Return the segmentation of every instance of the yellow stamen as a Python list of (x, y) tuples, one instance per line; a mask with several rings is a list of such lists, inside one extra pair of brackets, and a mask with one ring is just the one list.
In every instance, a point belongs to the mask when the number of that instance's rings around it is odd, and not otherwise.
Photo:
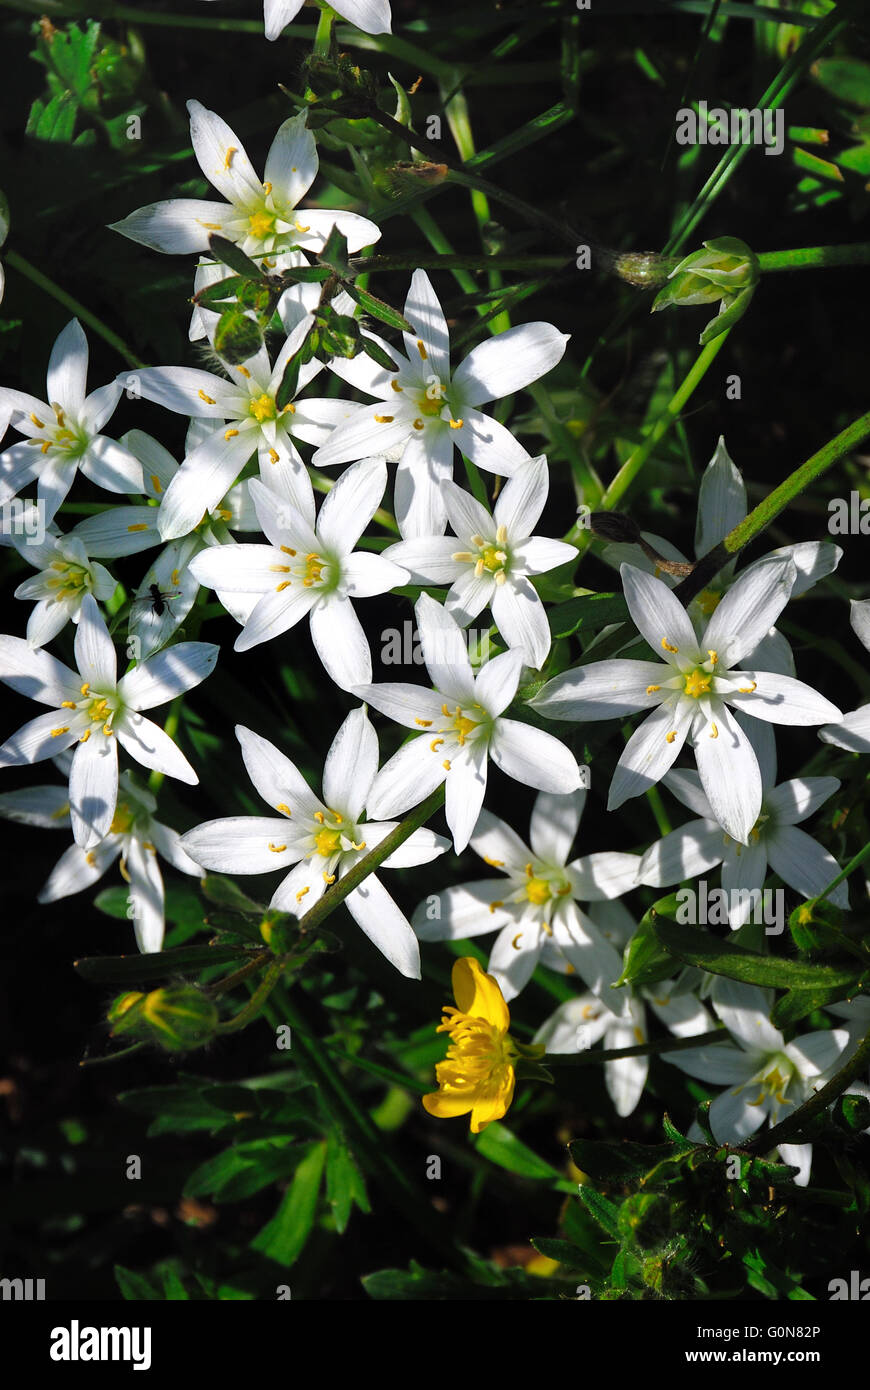
[(494, 913), (498, 909), (504, 906), (503, 900), (494, 900), (489, 904), (489, 909), (490, 913)]
[(413, 421), (413, 428), (419, 431), (424, 429), (424, 421), (418, 418)]
[(373, 415), (376, 423), (392, 423), (394, 420), (394, 416), (390, 415)]
[(448, 771), (452, 770), (451, 769), (451, 763), (449, 758), (442, 763), (443, 768)]
[(717, 739), (719, 735), (717, 726), (714, 722), (711, 726), (710, 738)]
[(52, 738), (62, 735), (69, 731), (69, 726), (63, 726), (51, 730), (50, 734)]
[(432, 740), (430, 744), (431, 751), (436, 752), (438, 748), (444, 743), (444, 739), (439, 737)]
[(232, 163), (233, 157), (237, 151), (237, 147), (228, 147), (225, 154), (224, 163), (224, 169), (226, 170), (230, 168)]
[(163, 489), (160, 480), (156, 474), (150, 475), (150, 480), (153, 488), (156, 493), (162, 493)]
[(403, 392), (403, 388), (401, 387), (396, 379), (392, 379), (390, 384), (392, 388), (395, 392), (399, 393)]
[(225, 441), (229, 441), (232, 438), (238, 436), (239, 432), (237, 429), (229, 428), (224, 433), (224, 437)]
[(128, 525), (126, 529), (130, 533), (144, 531), (148, 529), (148, 523), (138, 523), (136, 524)]
[(308, 886), (306, 886), (299, 891), (296, 895), (296, 900), (298, 904), (310, 890)]
[(271, 842), (268, 843), (268, 848), (271, 852), (280, 853), (284, 852), (287, 848), (287, 844), (280, 845), (276, 845)]
[(269, 453), (270, 462), (274, 465), (279, 461), (279, 454), (274, 448), (270, 448)]
[(206, 403), (212, 405), (216, 404), (215, 399), (209, 396), (201, 389), (199, 389), (198, 394), (199, 398), (203, 400)]
[(289, 817), (292, 815), (291, 810), (287, 804), (282, 802), (276, 805), (276, 809)]
[(45, 428), (44, 422), (39, 419), (32, 411), (29, 417), (34, 424), (40, 429)]
[(679, 651), (678, 647), (671, 645), (664, 636), (661, 640), (661, 645), (663, 649), (675, 654)]
[(650, 695), (661, 690), (661, 685), (651, 685), (646, 688), (646, 694)]
[(415, 717), (415, 723), (419, 726), (423, 728), (427, 728), (431, 727), (433, 720), (426, 720)]
[(422, 340), (418, 339), (416, 344), (418, 349), (419, 354), (422, 360), (427, 360), (428, 356), (425, 346)]
[(753, 681), (748, 687), (744, 687), (738, 688), (738, 693), (753, 693), (757, 687), (757, 683)]
[(458, 429), (462, 427), (464, 422), (462, 418), (456, 420), (452, 418), (448, 421), (450, 429)]
[(237, 369), (245, 378), (250, 378), (251, 374), (249, 369), (243, 365), (237, 365)]
[(670, 731), (666, 736), (666, 740), (669, 744), (673, 743), (676, 737), (676, 731)]

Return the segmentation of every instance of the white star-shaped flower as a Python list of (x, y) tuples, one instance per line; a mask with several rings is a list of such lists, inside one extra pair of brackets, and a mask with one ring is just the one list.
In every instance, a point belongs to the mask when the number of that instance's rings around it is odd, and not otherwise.
[(496, 626), (508, 645), (521, 651), (528, 666), (541, 668), (552, 645), (546, 611), (528, 576), (546, 572), (573, 559), (577, 548), (558, 540), (531, 535), (546, 502), (549, 482), (546, 459), (542, 456), (522, 465), (502, 489), (491, 515), (484, 506), (450, 480), (442, 484), (441, 492), (454, 537), (433, 536), (398, 542), (384, 551), (385, 557), (409, 569), (413, 580), (426, 584), (451, 584), (444, 605), (461, 626), (467, 626), (487, 605), (491, 609)]
[[(805, 1034), (786, 1044), (782, 1034), (768, 1021), (774, 993), (718, 976), (712, 990), (712, 1006), (738, 1046), (719, 1043), (662, 1055), (664, 1059), (701, 1081), (730, 1087), (713, 1100), (709, 1113), (709, 1123), (717, 1143), (740, 1144), (758, 1130), (768, 1119), (773, 1126), (812, 1095), (824, 1073), (832, 1069), (850, 1040), (847, 1030), (836, 1029)], [(808, 1184), (812, 1152), (811, 1144), (783, 1144), (778, 1149), (784, 1162), (798, 1166), (795, 1184)], [(695, 1125), (688, 1137), (703, 1137)]]
[[(119, 798), (108, 834), (89, 851), (74, 843), (61, 857), (37, 897), (40, 903), (53, 902), (82, 891), (97, 882), (120, 854), (120, 871), (129, 887), (129, 904), (138, 947), (143, 953), (160, 951), (164, 935), (164, 885), (158, 861), (158, 854), (186, 875), (201, 876), (202, 870), (181, 849), (179, 832), (153, 818), (158, 803), (149, 791), (135, 783), (129, 771), (120, 776)], [(66, 829), (71, 825), (68, 788), (42, 785), (0, 795), (0, 816), (19, 822), (51, 829)], [(68, 754), (56, 760), (59, 764), (72, 758)]]
[(659, 781), (670, 768), (687, 739), (691, 738), (703, 789), (715, 819), (733, 837), (745, 845), (761, 811), (762, 781), (755, 753), (729, 706), (751, 717), (775, 723), (808, 726), (840, 716), (836, 706), (803, 682), (774, 672), (740, 669), (739, 663), (769, 629), (788, 600), (797, 570), (789, 558), (771, 557), (745, 571), (716, 608), (700, 640), (685, 610), (665, 583), (627, 564), (621, 567), (625, 596), (632, 619), (655, 653), (662, 652), (666, 663), (621, 659), (596, 662), (566, 672), (546, 684), (530, 704), (553, 719), (584, 721), (612, 718), (644, 710), (654, 711), (631, 736), (618, 762), (609, 793), (608, 808), (613, 810)]
[(296, 508), (253, 479), (248, 486), (269, 545), (238, 544), (201, 550), (188, 566), (195, 580), (220, 592), (254, 600), (242, 630), (235, 642), (235, 650), (243, 651), (280, 635), (308, 615), (312, 640), (328, 675), (343, 689), (351, 690), (372, 680), (371, 650), (351, 600), (383, 594), (408, 581), (408, 572), (381, 555), (353, 550), (382, 500), (388, 479), (385, 460), (374, 458), (358, 462), (346, 471), (332, 487), (315, 519), (315, 497), (306, 474), (299, 479)]
[[(177, 413), (209, 421), (222, 420), (224, 427), (206, 435), (187, 456), (163, 494), (157, 524), (164, 541), (188, 534), (226, 493), (254, 451), (258, 454), (261, 477), (269, 486), (292, 500), (305, 469), (293, 438), (315, 444), (325, 439), (334, 425), (353, 409), (345, 402), (330, 399), (289, 401), (280, 409), (275, 402), (287, 363), (295, 355), (311, 328), (312, 318), (307, 315), (288, 337), (273, 367), (264, 348), (244, 364), (225, 367), (231, 379), (193, 367), (151, 368), (121, 377), (125, 383), (132, 380), (141, 395)], [(296, 391), (301, 390), (321, 368), (315, 360), (301, 369)]]
[(381, 229), (364, 217), (340, 210), (298, 209), (318, 173), (318, 157), (314, 135), (306, 128), (307, 111), (286, 120), (276, 134), (266, 159), (264, 180), (258, 178), (239, 138), (218, 115), (193, 100), (187, 102), (193, 150), (204, 175), (226, 201), (220, 202), (186, 198), (165, 200), (140, 208), (110, 227), (131, 239), (158, 251), (177, 254), (208, 251), (210, 237), (216, 233), (236, 243), (248, 256), (269, 256), (271, 270), (299, 262), (297, 250), (320, 253), (334, 225), (345, 235), (351, 252), (379, 241)]
[[(391, 14), (389, 0), (335, 0), (332, 6), (336, 13), (362, 31), (370, 34), (391, 33)], [(270, 40), (276, 40), (288, 24), (295, 18), (302, 8), (306, 0), (264, 0), (265, 37)]]
[[(676, 797), (702, 819), (691, 821), (650, 846), (639, 865), (638, 882), (657, 887), (667, 886), (695, 876), (721, 863), (721, 885), (728, 897), (728, 916), (733, 931), (748, 920), (754, 908), (753, 894), (762, 890), (769, 866), (785, 883), (806, 898), (816, 897), (841, 870), (831, 853), (796, 825), (810, 816), (839, 789), (840, 780), (830, 777), (796, 778), (776, 785), (777, 760), (774, 734), (769, 724), (738, 719), (755, 754), (761, 775), (762, 795), (761, 811), (745, 845), (722, 832), (695, 771), (674, 769), (662, 779)], [(849, 909), (848, 887), (844, 881), (827, 896), (834, 905)]]
[[(293, 763), (270, 742), (240, 725), (236, 729), (248, 773), (259, 794), (281, 817), (232, 817), (204, 823), (182, 837), (182, 847), (199, 864), (228, 874), (264, 873), (294, 865), (273, 894), (270, 906), (302, 917), (336, 879), (342, 876), (394, 829), (396, 824), (365, 821), (362, 812), (378, 767), (378, 741), (364, 709), (356, 709), (344, 720), (326, 757), (322, 801), (314, 794)], [(343, 902), (369, 939), (405, 977), (420, 979), (419, 946), (410, 924), (374, 873), (370, 875)], [(417, 829), (379, 868), (411, 867), (433, 860), (448, 847), (448, 842), (427, 828)]]
[(118, 679), (116, 651), (94, 598), (89, 594), (82, 604), (74, 643), (78, 674), (57, 659), (16, 637), (0, 636), (0, 679), (14, 690), (53, 708), (22, 727), (0, 747), (0, 766), (14, 766), (39, 762), (77, 744), (71, 767), (69, 797), (75, 842), (86, 850), (93, 848), (109, 831), (115, 812), (118, 788), (118, 742), (141, 764), (194, 785), (199, 777), (170, 737), (139, 711), (157, 706), (198, 685), (213, 670), (219, 648), (209, 643), (185, 642), (155, 655)]
[(448, 325), (428, 276), (419, 269), (413, 275), (403, 314), (415, 331), (404, 335), (406, 356), (374, 334), (369, 334), (398, 365), (389, 372), (361, 353), (352, 359), (334, 359), (329, 366), (352, 386), (379, 399), (374, 406), (358, 406), (345, 424), (340, 424), (311, 460), (317, 466), (330, 466), (374, 454), (399, 459), (395, 488), (395, 514), (404, 539), (444, 534), (447, 517), (441, 484), (452, 477), (454, 446), (487, 471), (509, 476), (531, 457), (506, 428), (479, 410), (480, 405), (509, 395), (541, 377), (561, 360), (569, 337), (547, 323), (537, 322), (516, 326), (475, 347), (452, 374)]
[(86, 396), (86, 385), (89, 354), (87, 340), (78, 320), (73, 319), (54, 341), (47, 373), (47, 402), (20, 391), (0, 387), (0, 412), (11, 411), (11, 426), (27, 438), (0, 453), (0, 504), (17, 494), (29, 483), (37, 479), (37, 496), (43, 508), (43, 521), (50, 523), (70, 489), (78, 469), (95, 485), (120, 494), (142, 491), (142, 468), (134, 457), (117, 442), (100, 433), (117, 406), (122, 386), (113, 381)]
[(539, 961), (564, 973), (578, 973), (592, 991), (603, 998), (608, 1010), (620, 1008), (608, 987), (621, 975), (621, 958), (596, 924), (577, 904), (614, 899), (634, 887), (640, 860), (636, 854), (603, 851), (567, 862), (587, 796), (584, 788), (563, 797), (541, 792), (535, 801), (530, 828), (530, 849), (502, 819), (482, 810), (469, 846), (501, 876), (450, 887), (437, 895), (437, 916), (430, 897), (420, 904), (411, 919), (420, 940), (462, 940), (498, 931), (486, 971), (498, 980), (505, 1000), (513, 998), (526, 986)]
[(424, 658), (435, 689), (408, 684), (390, 683), (358, 686), (353, 693), (416, 734), (387, 762), (375, 780), (366, 806), (371, 815), (397, 815), (416, 805), (446, 780), (446, 814), (457, 854), (467, 846), (480, 813), (486, 788), (489, 757), (509, 776), (531, 787), (565, 795), (579, 788), (582, 779), (575, 759), (563, 743), (537, 728), (502, 716), (517, 691), (523, 664), (522, 653), (510, 650), (485, 663), (475, 678), (461, 630), (449, 613), (425, 593), (415, 605)]
[(27, 623), (27, 640), (34, 647), (42, 646), (56, 636), (70, 620), (77, 624), (82, 603), (88, 593), (101, 602), (109, 601), (115, 591), (116, 581), (106, 568), (89, 557), (81, 540), (72, 535), (66, 537), (49, 534), (41, 544), (25, 537), (15, 538), (13, 542), (20, 555), (40, 572), (19, 584), (15, 591), (15, 598), (36, 601)]

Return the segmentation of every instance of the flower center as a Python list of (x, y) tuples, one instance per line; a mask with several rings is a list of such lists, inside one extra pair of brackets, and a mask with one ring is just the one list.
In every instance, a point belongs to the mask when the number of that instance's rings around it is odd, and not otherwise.
[(685, 676), (684, 687), (685, 694), (697, 700), (701, 695), (709, 693), (711, 689), (712, 673), (706, 672), (700, 668), (696, 668)]
[(526, 896), (530, 902), (536, 905), (543, 905), (552, 897), (550, 884), (545, 879), (536, 877), (530, 878), (525, 887)]
[(338, 829), (330, 829), (324, 828), (315, 835), (316, 852), (324, 858), (328, 858), (340, 849), (341, 833)]
[(254, 237), (262, 240), (274, 232), (276, 213), (264, 208), (250, 215), (248, 224), (250, 233)]
[(447, 1090), (482, 1090), (484, 1094), (495, 1094), (509, 1081), (508, 1074), (518, 1054), (512, 1039), (494, 1024), (484, 1019), (466, 1014), (451, 1006), (444, 1006), (442, 1022), (435, 1031), (449, 1033), (451, 1042), (446, 1059), (435, 1068), (439, 1086)]
[(795, 1074), (795, 1065), (781, 1052), (766, 1060), (763, 1067), (751, 1079), (748, 1085), (756, 1085), (760, 1088), (755, 1099), (747, 1103), (753, 1106), (759, 1106), (767, 1099), (774, 1099), (778, 1105), (791, 1104), (786, 1095), (790, 1083)]
[(127, 834), (131, 829), (135, 818), (132, 810), (128, 804), (124, 803), (119, 803), (116, 808), (115, 814), (111, 824), (109, 833), (114, 834)]
[(54, 573), (47, 578), (46, 583), (49, 588), (58, 591), (52, 596), (58, 599), (83, 597), (83, 592), (90, 592), (91, 586), (91, 577), (89, 572), (81, 566), (71, 562), (63, 561), (53, 561), (49, 567)]
[(259, 397), (252, 398), (249, 404), (250, 414), (260, 423), (277, 418), (278, 411), (274, 398), (263, 392)]
[(41, 436), (34, 436), (28, 442), (32, 445), (38, 445), (44, 455), (53, 449), (70, 455), (81, 453), (87, 441), (82, 433), (70, 427), (67, 422), (64, 409), (53, 401), (52, 406), (56, 421), (55, 425), (48, 425), (33, 413), (29, 416), (34, 425), (45, 433)]

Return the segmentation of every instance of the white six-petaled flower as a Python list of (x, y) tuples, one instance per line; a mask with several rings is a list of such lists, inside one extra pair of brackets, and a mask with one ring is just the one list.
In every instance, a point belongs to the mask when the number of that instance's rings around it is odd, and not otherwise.
[(85, 395), (89, 353), (86, 335), (75, 318), (59, 334), (53, 346), (47, 370), (47, 403), (20, 391), (0, 387), (0, 412), (10, 410), (11, 426), (28, 438), (0, 453), (0, 504), (18, 493), (36, 478), (43, 523), (50, 523), (72, 485), (78, 468), (93, 484), (119, 494), (142, 491), (142, 467), (127, 449), (100, 432), (116, 409), (122, 387), (115, 381)]
[(17, 691), (53, 708), (29, 722), (0, 747), (0, 766), (16, 766), (44, 760), (78, 744), (71, 764), (69, 792), (71, 820), (76, 843), (86, 850), (93, 848), (109, 831), (115, 812), (118, 788), (118, 743), (141, 764), (194, 785), (199, 780), (191, 765), (164, 730), (141, 714), (141, 710), (157, 706), (196, 686), (209, 675), (217, 659), (218, 647), (203, 642), (185, 642), (155, 655), (118, 679), (116, 651), (93, 597), (88, 595), (82, 604), (74, 643), (78, 674), (42, 649), (35, 649), (22, 639), (0, 635), (0, 679)]
[(380, 503), (388, 480), (385, 461), (376, 457), (358, 462), (346, 471), (332, 487), (316, 519), (314, 494), (306, 474), (300, 476), (295, 508), (254, 479), (248, 486), (269, 545), (242, 544), (214, 547), (199, 552), (190, 562), (190, 572), (199, 583), (255, 601), (234, 647), (241, 652), (284, 633), (304, 617), (309, 616), (312, 641), (331, 679), (342, 689), (351, 690), (372, 680), (370, 647), (350, 600), (382, 594), (408, 581), (408, 572), (381, 555), (353, 549)]
[(373, 334), (369, 334), (397, 363), (395, 371), (387, 371), (362, 352), (352, 359), (334, 359), (329, 366), (352, 386), (379, 399), (375, 405), (355, 407), (349, 419), (337, 427), (312, 458), (316, 466), (330, 466), (374, 454), (399, 459), (395, 488), (395, 513), (403, 538), (442, 535), (448, 518), (440, 485), (452, 476), (454, 446), (486, 471), (508, 476), (531, 457), (508, 430), (478, 408), (485, 403), (509, 395), (537, 380), (561, 360), (569, 337), (548, 323), (538, 322), (516, 326), (475, 347), (451, 375), (449, 332), (444, 314), (427, 274), (419, 269), (413, 275), (403, 313), (415, 332), (403, 334), (407, 356)]
[(630, 659), (605, 660), (568, 671), (548, 682), (530, 703), (551, 718), (582, 721), (612, 718), (643, 710), (653, 711), (630, 738), (618, 762), (608, 797), (608, 809), (614, 809), (658, 782), (670, 768), (687, 740), (691, 737), (703, 789), (716, 821), (733, 837), (745, 845), (761, 811), (762, 783), (755, 752), (728, 706), (756, 719), (794, 725), (817, 725), (840, 715), (835, 705), (801, 681), (769, 671), (740, 669), (739, 663), (771, 627), (787, 601), (797, 572), (790, 558), (770, 557), (746, 571), (722, 599), (699, 639), (685, 609), (664, 583), (630, 565), (621, 566), (626, 601), (633, 621), (654, 651), (663, 655), (666, 664)]
[(192, 147), (204, 175), (226, 201), (221, 202), (187, 198), (165, 200), (140, 208), (111, 228), (139, 243), (162, 252), (177, 254), (208, 251), (210, 237), (216, 233), (239, 245), (247, 255), (269, 257), (269, 270), (298, 262), (300, 251), (321, 252), (334, 225), (347, 237), (349, 250), (356, 251), (379, 240), (381, 234), (377, 225), (355, 213), (320, 209), (297, 210), (319, 171), (315, 138), (307, 128), (307, 111), (287, 119), (278, 129), (266, 159), (264, 180), (259, 179), (239, 138), (216, 113), (193, 100), (188, 102)]
[[(294, 865), (273, 894), (270, 906), (300, 917), (315, 904), (332, 883), (384, 840), (396, 824), (363, 820), (364, 807), (378, 767), (378, 738), (362, 707), (345, 718), (327, 755), (323, 777), (323, 801), (316, 796), (293, 763), (267, 740), (240, 725), (236, 729), (247, 771), (256, 789), (280, 817), (232, 817), (204, 823), (182, 837), (182, 847), (198, 864), (227, 873), (264, 873)], [(403, 975), (420, 979), (419, 945), (408, 921), (374, 873), (345, 898), (345, 906), (371, 941)], [(449, 847), (446, 840), (425, 828), (416, 830), (379, 868), (400, 868), (429, 862)]]
[(529, 848), (503, 820), (483, 809), (470, 842), (471, 849), (503, 876), (464, 883), (440, 892), (434, 900), (426, 899), (415, 911), (411, 921), (420, 940), (460, 940), (498, 931), (486, 971), (497, 980), (506, 1000), (515, 997), (530, 979), (539, 961), (564, 973), (577, 973), (604, 1002), (608, 1011), (619, 1010), (621, 1001), (608, 990), (621, 973), (621, 958), (591, 917), (577, 905), (614, 899), (634, 886), (640, 861), (636, 854), (602, 851), (567, 862), (587, 796), (584, 788), (563, 797), (539, 792), (531, 817)]
[(103, 565), (90, 559), (81, 540), (72, 535), (62, 536), (50, 534), (40, 544), (27, 537), (16, 538), (13, 542), (21, 555), (40, 572), (19, 584), (15, 591), (15, 598), (37, 601), (27, 622), (27, 640), (35, 647), (42, 646), (58, 634), (70, 619), (77, 624), (82, 603), (87, 594), (92, 594), (100, 603), (112, 598), (117, 582)]
[(407, 568), (414, 580), (428, 584), (451, 584), (444, 605), (461, 626), (467, 626), (485, 608), (490, 606), (496, 626), (508, 645), (521, 651), (529, 667), (541, 668), (552, 643), (545, 608), (529, 578), (568, 562), (577, 555), (576, 548), (561, 541), (531, 535), (548, 497), (547, 460), (542, 456), (520, 466), (501, 491), (491, 515), (482, 504), (450, 480), (442, 483), (442, 496), (454, 537), (432, 536), (399, 542), (384, 551), (385, 557)]
[[(86, 850), (75, 843), (63, 854), (36, 898), (41, 903), (54, 902), (84, 890), (97, 882), (120, 854), (120, 871), (128, 886), (128, 906), (140, 952), (160, 951), (164, 935), (164, 885), (158, 861), (158, 854), (186, 875), (202, 876), (202, 869), (181, 849), (179, 832), (153, 818), (158, 802), (148, 790), (136, 784), (128, 771), (120, 776), (119, 798), (108, 834), (92, 849)], [(12, 820), (51, 829), (65, 829), (70, 827), (69, 793), (66, 787), (41, 786), (0, 794), (0, 815)], [(72, 758), (67, 754), (56, 760), (59, 766)]]
[(446, 780), (446, 814), (457, 854), (467, 846), (483, 804), (489, 757), (508, 775), (526, 785), (560, 794), (571, 793), (582, 784), (576, 759), (562, 743), (542, 730), (502, 716), (517, 691), (523, 664), (522, 653), (508, 650), (485, 663), (475, 678), (462, 632), (452, 617), (436, 601), (424, 593), (416, 604), (417, 622), (425, 661), (435, 688), (430, 691), (419, 685), (388, 683), (358, 686), (355, 694), (419, 736), (408, 741), (382, 768), (372, 787), (366, 809), (374, 816), (399, 814), (416, 805)]

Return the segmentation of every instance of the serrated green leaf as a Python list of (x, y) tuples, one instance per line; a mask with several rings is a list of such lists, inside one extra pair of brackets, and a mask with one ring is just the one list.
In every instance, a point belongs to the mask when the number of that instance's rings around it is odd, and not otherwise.
[(347, 1227), (353, 1203), (357, 1204), (364, 1211), (370, 1210), (364, 1182), (353, 1157), (340, 1134), (333, 1130), (328, 1137), (326, 1165), (326, 1194), (328, 1203), (332, 1208), (337, 1230), (341, 1235)]
[(251, 1242), (251, 1248), (287, 1267), (293, 1264), (303, 1249), (313, 1226), (326, 1155), (326, 1141), (313, 1146), (299, 1164), (292, 1182), (284, 1196), (275, 1215)]
[(209, 247), (214, 260), (226, 265), (245, 281), (252, 280), (259, 283), (264, 280), (264, 271), (233, 242), (216, 234), (212, 234), (209, 238)]
[(634, 1179), (646, 1173), (663, 1160), (673, 1158), (678, 1151), (673, 1144), (646, 1145), (628, 1142), (614, 1143), (582, 1139), (570, 1142), (569, 1148), (573, 1161), (581, 1171), (597, 1182), (620, 1183)]
[(382, 300), (356, 285), (349, 282), (344, 287), (349, 296), (368, 314), (395, 329), (414, 334), (414, 328), (400, 312)]
[(538, 1252), (548, 1258), (556, 1261), (567, 1268), (583, 1272), (588, 1270), (588, 1261), (583, 1252), (569, 1241), (557, 1238), (539, 1237), (531, 1237), (531, 1243)]
[(246, 282), (242, 276), (228, 276), (213, 284), (205, 286), (193, 296), (193, 302), (204, 307), (234, 299), (242, 285)]
[(601, 1195), (587, 1184), (581, 1184), (578, 1189), (579, 1198), (590, 1214), (610, 1238), (619, 1241), (620, 1237), (618, 1223), (619, 1207)]
[(363, 337), (363, 352), (367, 355), (381, 367), (388, 371), (394, 372), (398, 370), (397, 365), (385, 350), (377, 343), (373, 342), (370, 338)]

